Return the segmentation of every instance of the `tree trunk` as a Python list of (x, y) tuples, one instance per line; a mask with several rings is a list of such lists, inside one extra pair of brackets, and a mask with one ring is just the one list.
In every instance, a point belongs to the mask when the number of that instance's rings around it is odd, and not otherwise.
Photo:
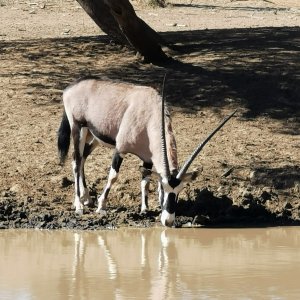
[(113, 39), (122, 44), (129, 44), (139, 52), (144, 57), (146, 61), (155, 62), (153, 63), (165, 61), (168, 59), (167, 55), (162, 51), (161, 46), (166, 44), (162, 37), (142, 20), (137, 16), (132, 5), (130, 4), (129, 0), (77, 0), (77, 1), (99, 27)]

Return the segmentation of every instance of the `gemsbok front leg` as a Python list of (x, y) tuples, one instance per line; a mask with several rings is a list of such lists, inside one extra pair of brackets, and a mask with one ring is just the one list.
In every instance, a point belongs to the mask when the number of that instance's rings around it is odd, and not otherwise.
[[(148, 197), (150, 181), (150, 176), (144, 172), (143, 174), (142, 172), (141, 189), (141, 213), (146, 213), (148, 210)], [(144, 162), (142, 167), (150, 171), (149, 172), (150, 174), (153, 165), (152, 163), (148, 163)]]
[(113, 157), (112, 163), (109, 174), (108, 179), (108, 181), (101, 195), (98, 199), (98, 207), (96, 211), (98, 213), (105, 213), (107, 206), (107, 198), (109, 193), (112, 186), (116, 181), (118, 176), (119, 170), (123, 160), (123, 157), (116, 151)]
[(164, 192), (163, 187), (161, 181), (159, 181), (158, 184), (157, 193), (158, 191), (158, 198), (160, 207), (164, 206), (163, 205), (164, 196)]

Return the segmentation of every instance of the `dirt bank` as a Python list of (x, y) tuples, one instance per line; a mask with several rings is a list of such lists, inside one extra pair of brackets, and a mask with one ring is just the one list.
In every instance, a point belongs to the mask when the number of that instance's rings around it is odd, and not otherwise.
[[(172, 113), (173, 127), (176, 134), (180, 163), (184, 160), (197, 144), (229, 112), (238, 108), (238, 114), (211, 142), (196, 160), (193, 167), (201, 165), (204, 169), (198, 180), (188, 186), (180, 195), (177, 225), (241, 226), (298, 224), (300, 200), (300, 136), (300, 83), (299, 78), (300, 6), (297, 0), (251, 1), (203, 1), (174, 1), (167, 9), (149, 9), (137, 7), (138, 14), (169, 41), (176, 44), (181, 52), (171, 53), (178, 62), (169, 66), (166, 94)], [(160, 210), (157, 203), (156, 182), (151, 182), (150, 209), (148, 215), (140, 215), (139, 160), (129, 154), (122, 167), (119, 179), (110, 194), (108, 215), (104, 218), (94, 214), (94, 208), (88, 208), (82, 217), (77, 217), (71, 207), (74, 190), (70, 158), (64, 168), (58, 165), (56, 149), (56, 133), (62, 113), (61, 98), (62, 90), (71, 82), (81, 76), (91, 74), (159, 88), (166, 68), (144, 64), (129, 50), (114, 44), (104, 35), (99, 35), (99, 31), (74, 1), (37, 1), (30, 3), (19, 1), (0, 1), (0, 15), (2, 22), (0, 30), (0, 91), (1, 95), (0, 194), (0, 228), (28, 227), (49, 228), (73, 228), (92, 229), (109, 226), (152, 226), (159, 223)], [(91, 194), (94, 200), (103, 188), (113, 152), (105, 148), (98, 148), (87, 163), (86, 172)]]

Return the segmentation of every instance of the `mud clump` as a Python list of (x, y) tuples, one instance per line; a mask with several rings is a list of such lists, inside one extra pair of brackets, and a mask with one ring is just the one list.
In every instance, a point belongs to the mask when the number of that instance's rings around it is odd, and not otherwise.
[[(122, 227), (145, 227), (160, 226), (160, 209), (158, 208), (143, 214), (139, 214), (139, 207), (109, 207), (106, 215), (95, 214), (95, 207), (87, 207), (83, 216), (78, 216), (70, 206), (70, 203), (64, 203), (58, 200), (51, 202), (35, 201), (31, 199), (28, 201), (18, 201), (11, 195), (8, 194), (0, 200), (0, 229), (17, 228), (60, 229), (74, 229), (87, 230), (108, 229)], [(277, 195), (263, 191), (260, 197), (255, 197), (250, 193), (244, 194), (238, 203), (234, 203), (230, 198), (224, 195), (220, 197), (215, 196), (213, 192), (206, 188), (201, 190), (195, 190), (193, 199), (189, 200), (179, 200), (176, 213), (176, 227), (194, 226), (224, 227), (246, 226), (289, 225), (299, 225), (300, 223), (293, 213), (294, 210), (298, 211), (298, 206), (294, 207), (290, 202), (280, 206), (278, 203)]]

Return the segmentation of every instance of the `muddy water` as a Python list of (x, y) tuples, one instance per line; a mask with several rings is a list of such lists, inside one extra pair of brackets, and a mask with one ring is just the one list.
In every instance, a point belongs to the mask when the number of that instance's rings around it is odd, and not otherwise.
[(85, 232), (58, 231), (54, 232), (44, 231), (16, 231), (6, 230), (0, 231), (0, 300), (11, 299), (17, 300), (46, 299), (300, 299), (300, 228), (230, 229), (122, 229), (111, 231)]

